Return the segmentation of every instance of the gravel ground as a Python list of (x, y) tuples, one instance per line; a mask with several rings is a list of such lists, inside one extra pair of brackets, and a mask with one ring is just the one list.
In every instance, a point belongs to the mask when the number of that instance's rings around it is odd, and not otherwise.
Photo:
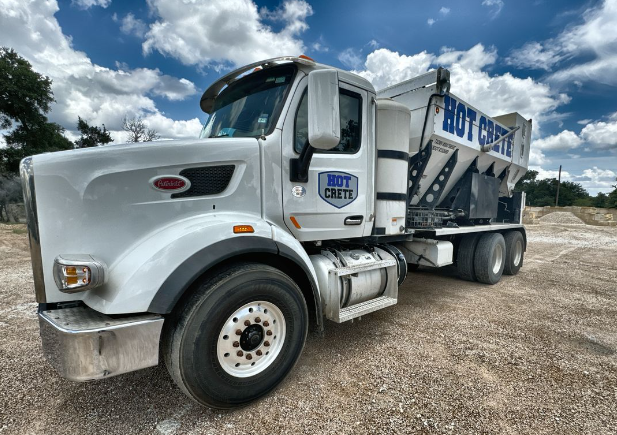
[(516, 277), (505, 277), (494, 287), (456, 280), (453, 269), (422, 269), (410, 275), (401, 289), (399, 305), (342, 325), (328, 322), (324, 338), (311, 334), (299, 363), (284, 383), (271, 395), (243, 409), (225, 412), (201, 408), (186, 398), (174, 385), (163, 366), (91, 383), (73, 383), (59, 378), (44, 360), (40, 348), (26, 238), (22, 226), (0, 225), (0, 295), (3, 302), (0, 312), (0, 433), (77, 433), (100, 434), (175, 433), (233, 434), (322, 433), (568, 433), (608, 434), (617, 432), (617, 256), (617, 228), (545, 225), (529, 226), (529, 247), (523, 269)]
[(579, 218), (570, 212), (552, 212), (540, 218), (539, 220), (541, 224), (550, 224), (573, 225), (585, 225), (584, 221)]

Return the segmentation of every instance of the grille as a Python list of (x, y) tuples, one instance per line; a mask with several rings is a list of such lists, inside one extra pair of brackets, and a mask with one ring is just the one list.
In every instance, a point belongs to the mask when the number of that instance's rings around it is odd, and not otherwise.
[(225, 190), (229, 184), (235, 169), (235, 165), (222, 165), (218, 166), (212, 166), (196, 168), (190, 168), (182, 170), (179, 175), (188, 179), (191, 183), (190, 188), (184, 192), (172, 194), (171, 198), (181, 198), (219, 194)]
[(408, 214), (407, 222), (407, 226), (413, 228), (441, 228), (443, 224), (442, 216), (434, 211), (430, 210), (410, 210)]

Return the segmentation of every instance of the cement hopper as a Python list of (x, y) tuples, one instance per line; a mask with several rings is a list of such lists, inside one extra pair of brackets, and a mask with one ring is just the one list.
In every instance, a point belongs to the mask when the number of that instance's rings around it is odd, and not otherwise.
[(531, 131), (531, 120), (527, 121), (518, 113), (490, 117), (449, 92), (450, 87), (449, 72), (442, 68), (377, 92), (379, 98), (390, 98), (408, 107), (411, 113), (409, 149), (410, 154), (407, 227), (439, 227), (446, 223), (451, 226), (461, 223), (470, 224), (494, 222), (506, 222), (511, 219), (512, 209), (523, 207), (521, 195), (513, 195), (514, 185), (527, 171)]

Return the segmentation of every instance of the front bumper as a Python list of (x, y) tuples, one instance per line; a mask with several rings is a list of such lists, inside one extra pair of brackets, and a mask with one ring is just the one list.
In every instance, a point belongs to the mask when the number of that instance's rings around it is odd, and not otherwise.
[(43, 350), (47, 359), (62, 377), (75, 381), (85, 381), (105, 378), (157, 365), (159, 360), (159, 343), (163, 320), (162, 316), (149, 313), (119, 318), (113, 318), (86, 307), (75, 307), (39, 312), (39, 319)]

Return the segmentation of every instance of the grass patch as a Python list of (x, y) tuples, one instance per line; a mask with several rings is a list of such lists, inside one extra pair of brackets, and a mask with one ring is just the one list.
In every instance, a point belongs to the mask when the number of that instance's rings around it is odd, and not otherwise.
[(18, 228), (11, 231), (15, 234), (23, 235), (21, 234), (27, 234), (28, 230), (26, 229), (22, 229)]

